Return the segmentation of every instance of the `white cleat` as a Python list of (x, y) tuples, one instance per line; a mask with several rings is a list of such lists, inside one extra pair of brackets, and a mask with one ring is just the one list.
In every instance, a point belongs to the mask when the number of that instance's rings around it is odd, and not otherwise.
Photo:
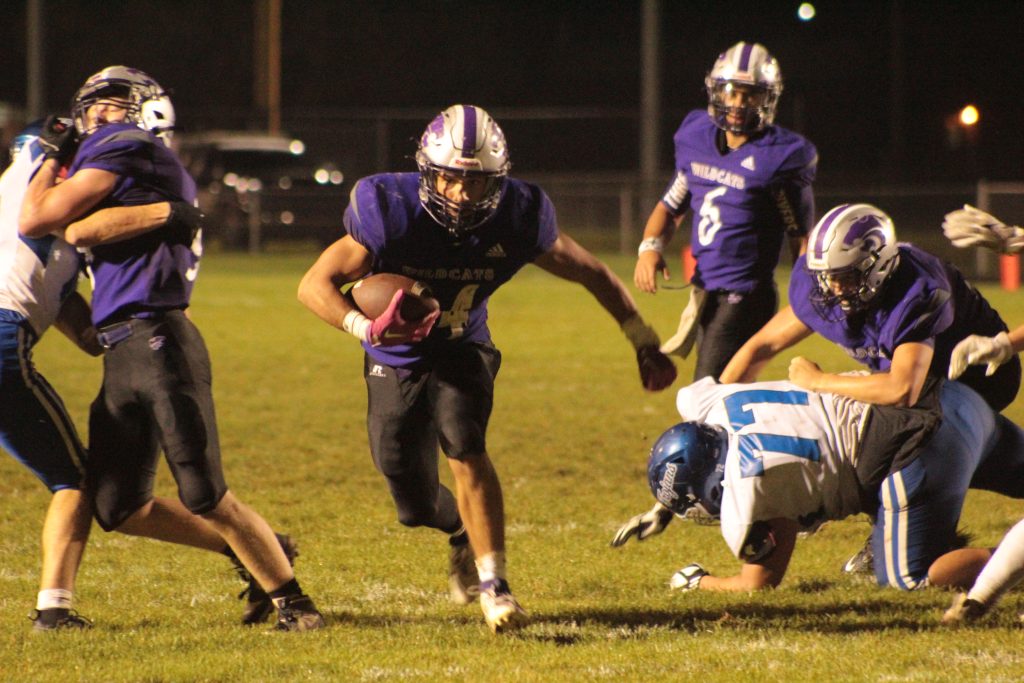
[(478, 572), (475, 565), (473, 552), (469, 543), (455, 545), (451, 545), (449, 559), (449, 597), (452, 602), (459, 605), (467, 605), (476, 600), (480, 593)]
[(481, 607), (487, 624), (494, 633), (498, 634), (507, 632), (521, 628), (528, 624), (529, 618), (510, 591), (506, 581), (502, 580), (489, 587), (480, 591), (480, 597)]

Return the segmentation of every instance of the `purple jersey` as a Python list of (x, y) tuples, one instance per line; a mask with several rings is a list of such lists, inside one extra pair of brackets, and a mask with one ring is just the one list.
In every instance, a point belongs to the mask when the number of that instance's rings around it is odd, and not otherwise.
[(682, 215), (689, 207), (694, 211), (691, 247), (697, 264), (693, 282), (704, 289), (749, 292), (759, 284), (770, 282), (780, 254), (784, 234), (798, 236), (806, 234), (813, 223), (814, 203), (811, 185), (816, 173), (817, 153), (813, 144), (798, 134), (777, 126), (771, 126), (736, 150), (719, 151), (718, 137), (720, 132), (704, 110), (696, 110), (687, 115), (674, 136), (677, 175), (661, 200), (674, 216)]
[(875, 303), (856, 324), (843, 317), (837, 303), (824, 317), (811, 300), (817, 286), (815, 278), (806, 266), (806, 257), (802, 256), (794, 267), (789, 287), (789, 299), (796, 316), (808, 327), (841, 347), (852, 357), (875, 371), (888, 371), (895, 349), (901, 344), (913, 342), (931, 344), (935, 350), (929, 372), (944, 377), (947, 373), (952, 348), (970, 334), (991, 336), (1007, 329), (999, 315), (951, 264), (908, 243), (900, 243), (899, 248), (899, 264), (879, 294)]
[[(94, 290), (92, 300), (93, 322), (98, 326), (132, 315), (187, 307), (196, 275), (201, 248), (197, 245), (173, 244), (165, 242), (163, 229), (157, 229), (128, 240), (91, 248), (90, 264)], [(195, 201), (196, 185), (174, 153), (152, 134), (132, 124), (116, 123), (106, 125), (83, 140), (69, 170), (69, 176), (82, 169), (92, 168), (110, 172), (118, 176), (113, 191), (95, 208), (142, 205), (165, 201)]]
[(453, 242), (446, 230), (433, 220), (420, 203), (418, 173), (377, 174), (361, 179), (353, 188), (349, 205), (344, 214), (344, 224), (349, 235), (369, 251), (372, 257), (372, 273), (398, 273), (428, 284), (440, 304), (442, 315), (427, 339), (418, 344), (374, 348), (363, 344), (372, 358), (389, 366), (408, 367), (443, 350), (451, 343), (490, 341), (490, 334), (487, 324), (487, 302), (494, 291), (528, 263), (551, 248), (558, 236), (554, 207), (545, 193), (538, 186), (508, 178), (495, 214), (459, 242)]

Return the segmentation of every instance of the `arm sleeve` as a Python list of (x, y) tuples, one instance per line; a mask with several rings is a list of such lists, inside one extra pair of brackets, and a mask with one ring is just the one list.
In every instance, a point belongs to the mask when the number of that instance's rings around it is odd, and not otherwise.
[(685, 174), (679, 170), (667, 188), (661, 200), (673, 217), (677, 217), (682, 214), (688, 209), (691, 196), (688, 187), (688, 183)]
[(892, 350), (904, 343), (931, 343), (937, 335), (944, 331), (953, 323), (954, 313), (950, 292), (945, 289), (933, 289), (913, 297), (891, 315), (886, 325)]
[(346, 231), (353, 239), (364, 247), (375, 257), (383, 247), (384, 239), (382, 214), (376, 198), (376, 189), (373, 183), (365, 179), (361, 179), (355, 185), (350, 194), (350, 200), (343, 216), (343, 223)]

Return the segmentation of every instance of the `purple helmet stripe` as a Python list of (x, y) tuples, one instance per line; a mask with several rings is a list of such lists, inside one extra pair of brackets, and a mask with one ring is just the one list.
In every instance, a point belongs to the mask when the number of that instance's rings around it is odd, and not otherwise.
[(744, 43), (740, 58), (739, 70), (745, 72), (750, 70), (750, 60), (753, 52), (754, 44)]
[(477, 118), (477, 110), (475, 106), (464, 106), (462, 108), (464, 117), (463, 122), (463, 138), (461, 147), (463, 156), (471, 158), (475, 156), (478, 123)]
[(850, 204), (843, 204), (834, 208), (823, 217), (816, 228), (817, 232), (812, 246), (814, 258), (819, 259), (823, 258), (825, 237), (828, 233), (832, 224), (840, 214), (849, 208)]

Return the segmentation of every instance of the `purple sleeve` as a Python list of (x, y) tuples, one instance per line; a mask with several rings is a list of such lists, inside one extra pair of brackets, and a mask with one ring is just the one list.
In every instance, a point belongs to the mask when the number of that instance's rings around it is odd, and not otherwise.
[(538, 224), (537, 247), (536, 256), (545, 253), (551, 249), (558, 237), (557, 219), (554, 206), (547, 194), (541, 191), (541, 204), (538, 213)]
[(816, 149), (812, 143), (801, 138), (801, 142), (780, 168), (780, 180), (776, 185), (773, 193), (788, 235), (806, 235), (810, 230), (814, 221), (815, 207), (812, 183), (816, 176), (818, 158)]
[(818, 286), (806, 266), (806, 254), (798, 258), (793, 267), (790, 279), (788, 294), (789, 303), (798, 319), (811, 329), (818, 329), (820, 317), (813, 307), (812, 298)]
[(882, 337), (893, 350), (903, 343), (934, 343), (934, 338), (953, 324), (954, 316), (953, 305), (949, 289), (930, 288), (915, 286), (886, 319), (882, 332)]
[(376, 189), (374, 183), (367, 179), (360, 179), (350, 192), (350, 200), (343, 216), (343, 222), (347, 233), (357, 242), (368, 250), (373, 256), (379, 254), (384, 245), (384, 233), (382, 216), (380, 207), (376, 199)]
[(138, 129), (137, 131), (122, 131), (108, 137), (86, 150), (87, 156), (75, 165), (79, 168), (92, 168), (107, 171), (119, 176), (141, 175), (150, 172), (152, 165), (152, 141), (147, 133)]

